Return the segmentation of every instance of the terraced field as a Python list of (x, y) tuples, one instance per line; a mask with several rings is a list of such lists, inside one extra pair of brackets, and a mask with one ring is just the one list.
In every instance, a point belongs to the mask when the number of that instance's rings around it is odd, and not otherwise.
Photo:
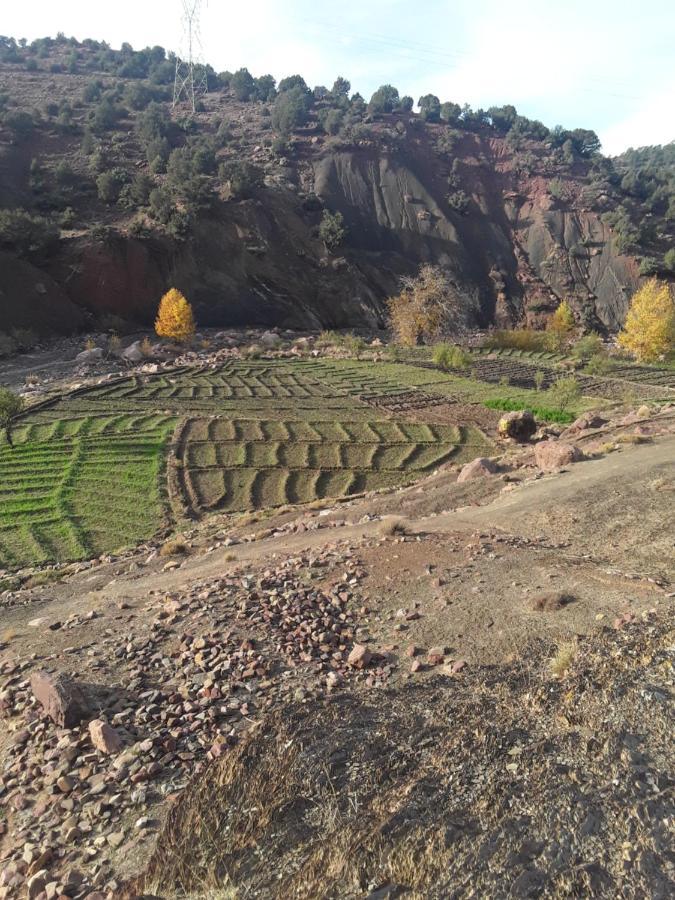
[(164, 447), (175, 420), (165, 416), (90, 416), (67, 419), (50, 419), (46, 411), (15, 430), (15, 449), (0, 445), (0, 567), (14, 567), (57, 560), (84, 558), (115, 550), (148, 537), (157, 530), (162, 519), (164, 503), (161, 474), (164, 467)]
[(382, 420), (319, 420), (313, 421), (217, 419), (192, 419), (184, 432), (181, 448), (180, 482), (190, 510), (198, 514), (207, 510), (220, 509), (232, 512), (306, 502), (325, 497), (337, 497), (400, 485), (451, 459), (460, 461), (489, 451), (490, 443), (479, 429)]
[(234, 361), (223, 365), (124, 378), (72, 393), (28, 412), (15, 429), (15, 449), (0, 441), (0, 569), (87, 557), (120, 549), (151, 537), (164, 526), (180, 527), (180, 516), (186, 513), (199, 516), (215, 509), (233, 513), (401, 485), (447, 461), (463, 461), (492, 452), (492, 442), (476, 423), (485, 418), (466, 416), (467, 404), (488, 413), (481, 404), (505, 395), (536, 404), (536, 392), (493, 384), (410, 364), (308, 359)]

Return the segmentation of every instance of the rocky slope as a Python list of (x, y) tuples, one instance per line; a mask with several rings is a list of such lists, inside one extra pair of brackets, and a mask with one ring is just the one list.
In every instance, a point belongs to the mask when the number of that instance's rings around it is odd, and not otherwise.
[[(307, 122), (294, 130), (282, 151), (273, 143), (268, 103), (238, 101), (228, 87), (210, 94), (187, 125), (184, 110), (174, 110), (170, 143), (173, 149), (203, 139), (215, 150), (215, 161), (249, 162), (260, 168), (265, 180), (242, 196), (232, 195), (214, 169), (206, 177), (208, 198), (187, 211), (185, 201), (177, 200), (174, 208), (189, 222), (179, 235), (160, 222), (148, 202), (104, 202), (97, 193), (97, 177), (110, 171), (127, 180), (146, 172), (153, 187), (164, 187), (169, 176), (148, 166), (137, 124), (144, 111), (121, 105), (127, 88), (139, 80), (82, 71), (88, 58), (82, 44), (78, 62), (67, 72), (59, 62), (30, 71), (23, 57), (0, 61), (0, 211), (21, 209), (48, 217), (60, 232), (47, 248), (18, 247), (0, 233), (0, 247), (9, 253), (0, 269), (0, 302), (5, 331), (29, 326), (39, 332), (68, 331), (109, 315), (148, 323), (163, 292), (174, 283), (190, 296), (202, 324), (351, 327), (384, 325), (385, 298), (397, 289), (400, 278), (428, 260), (446, 267), (463, 298), (470, 324), (541, 324), (563, 297), (570, 300), (580, 321), (599, 329), (619, 328), (640, 274), (636, 256), (618, 253), (610, 227), (601, 220), (601, 204), (586, 201), (590, 160), (578, 156), (563, 165), (551, 144), (524, 138), (514, 142), (486, 124), (469, 130), (428, 123), (409, 112), (366, 116), (357, 129), (331, 137), (320, 124), (323, 101), (314, 102)], [(87, 88), (96, 77), (105, 92), (119, 92), (118, 119), (112, 126), (95, 130), (96, 100), (88, 100)], [(342, 212), (348, 231), (344, 242), (329, 252), (316, 233), (323, 210)], [(669, 230), (652, 235), (661, 256), (671, 239)], [(166, 89), (160, 89), (160, 104), (171, 113)], [(29, 113), (29, 127), (15, 121), (20, 113)]]

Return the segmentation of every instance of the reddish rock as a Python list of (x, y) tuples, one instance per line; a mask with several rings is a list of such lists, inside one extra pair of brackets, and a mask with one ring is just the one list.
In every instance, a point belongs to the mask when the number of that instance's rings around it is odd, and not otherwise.
[(427, 660), (430, 665), (439, 665), (443, 663), (445, 655), (445, 648), (440, 646), (429, 649), (427, 656)]
[(547, 472), (551, 472), (570, 464), (581, 460), (584, 458), (583, 454), (577, 446), (573, 444), (557, 441), (543, 441), (536, 445), (535, 450), (535, 460), (538, 467), (541, 471)]
[(413, 660), (411, 665), (410, 672), (414, 674), (423, 669), (423, 663), (419, 660)]
[(362, 669), (366, 667), (370, 661), (372, 654), (364, 645), (355, 644), (347, 659), (348, 664), (354, 668)]
[(495, 474), (498, 470), (497, 466), (493, 461), (488, 458), (479, 457), (466, 465), (462, 468), (458, 476), (457, 481), (459, 483)]
[(73, 728), (91, 713), (81, 688), (73, 681), (62, 674), (52, 675), (42, 670), (33, 674), (31, 678), (31, 688), (35, 697), (43, 707), (46, 714), (60, 727)]
[(592, 412), (587, 412), (578, 417), (572, 424), (567, 427), (564, 434), (570, 433), (571, 434), (590, 429), (598, 428), (607, 423), (607, 420)]
[(95, 748), (104, 753), (109, 754), (114, 754), (119, 752), (123, 746), (123, 742), (117, 731), (107, 723), (99, 719), (94, 719), (89, 724), (89, 730), (91, 739)]

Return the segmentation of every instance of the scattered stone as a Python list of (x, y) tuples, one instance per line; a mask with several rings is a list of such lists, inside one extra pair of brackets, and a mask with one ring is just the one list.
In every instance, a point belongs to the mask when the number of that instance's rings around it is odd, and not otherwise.
[(114, 754), (119, 752), (123, 746), (123, 742), (117, 731), (107, 723), (99, 719), (94, 719), (89, 724), (89, 730), (91, 739), (95, 748), (104, 753), (109, 754)]
[(43, 707), (46, 714), (60, 727), (72, 728), (91, 714), (85, 697), (81, 689), (73, 680), (62, 674), (52, 675), (43, 671), (38, 671), (31, 676), (31, 688), (35, 697)]
[(260, 339), (260, 344), (266, 349), (277, 349), (281, 345), (282, 341), (279, 335), (272, 331), (268, 331), (263, 333)]
[(372, 657), (371, 653), (364, 645), (356, 644), (353, 648), (348, 657), (347, 661), (350, 666), (354, 668), (361, 669), (365, 668), (369, 663)]
[(87, 349), (77, 354), (75, 361), (76, 365), (84, 365), (86, 366), (93, 365), (103, 360), (104, 354), (104, 349), (96, 347), (91, 349)]
[(548, 472), (552, 472), (565, 466), (583, 460), (585, 456), (576, 445), (558, 441), (544, 441), (539, 443), (535, 447), (535, 460), (538, 467), (541, 471)]
[(459, 473), (457, 480), (460, 483), (482, 477), (485, 477), (494, 474), (498, 471), (498, 465), (488, 458), (479, 457), (464, 466)]

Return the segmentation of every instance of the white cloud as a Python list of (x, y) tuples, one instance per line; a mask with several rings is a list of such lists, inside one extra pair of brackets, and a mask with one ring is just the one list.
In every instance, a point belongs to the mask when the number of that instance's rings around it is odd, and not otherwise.
[(637, 147), (655, 144), (665, 144), (675, 140), (675, 123), (671, 114), (675, 106), (675, 79), (671, 85), (651, 98), (634, 112), (612, 125), (599, 131), (604, 153), (611, 155), (616, 155), (631, 147)]

